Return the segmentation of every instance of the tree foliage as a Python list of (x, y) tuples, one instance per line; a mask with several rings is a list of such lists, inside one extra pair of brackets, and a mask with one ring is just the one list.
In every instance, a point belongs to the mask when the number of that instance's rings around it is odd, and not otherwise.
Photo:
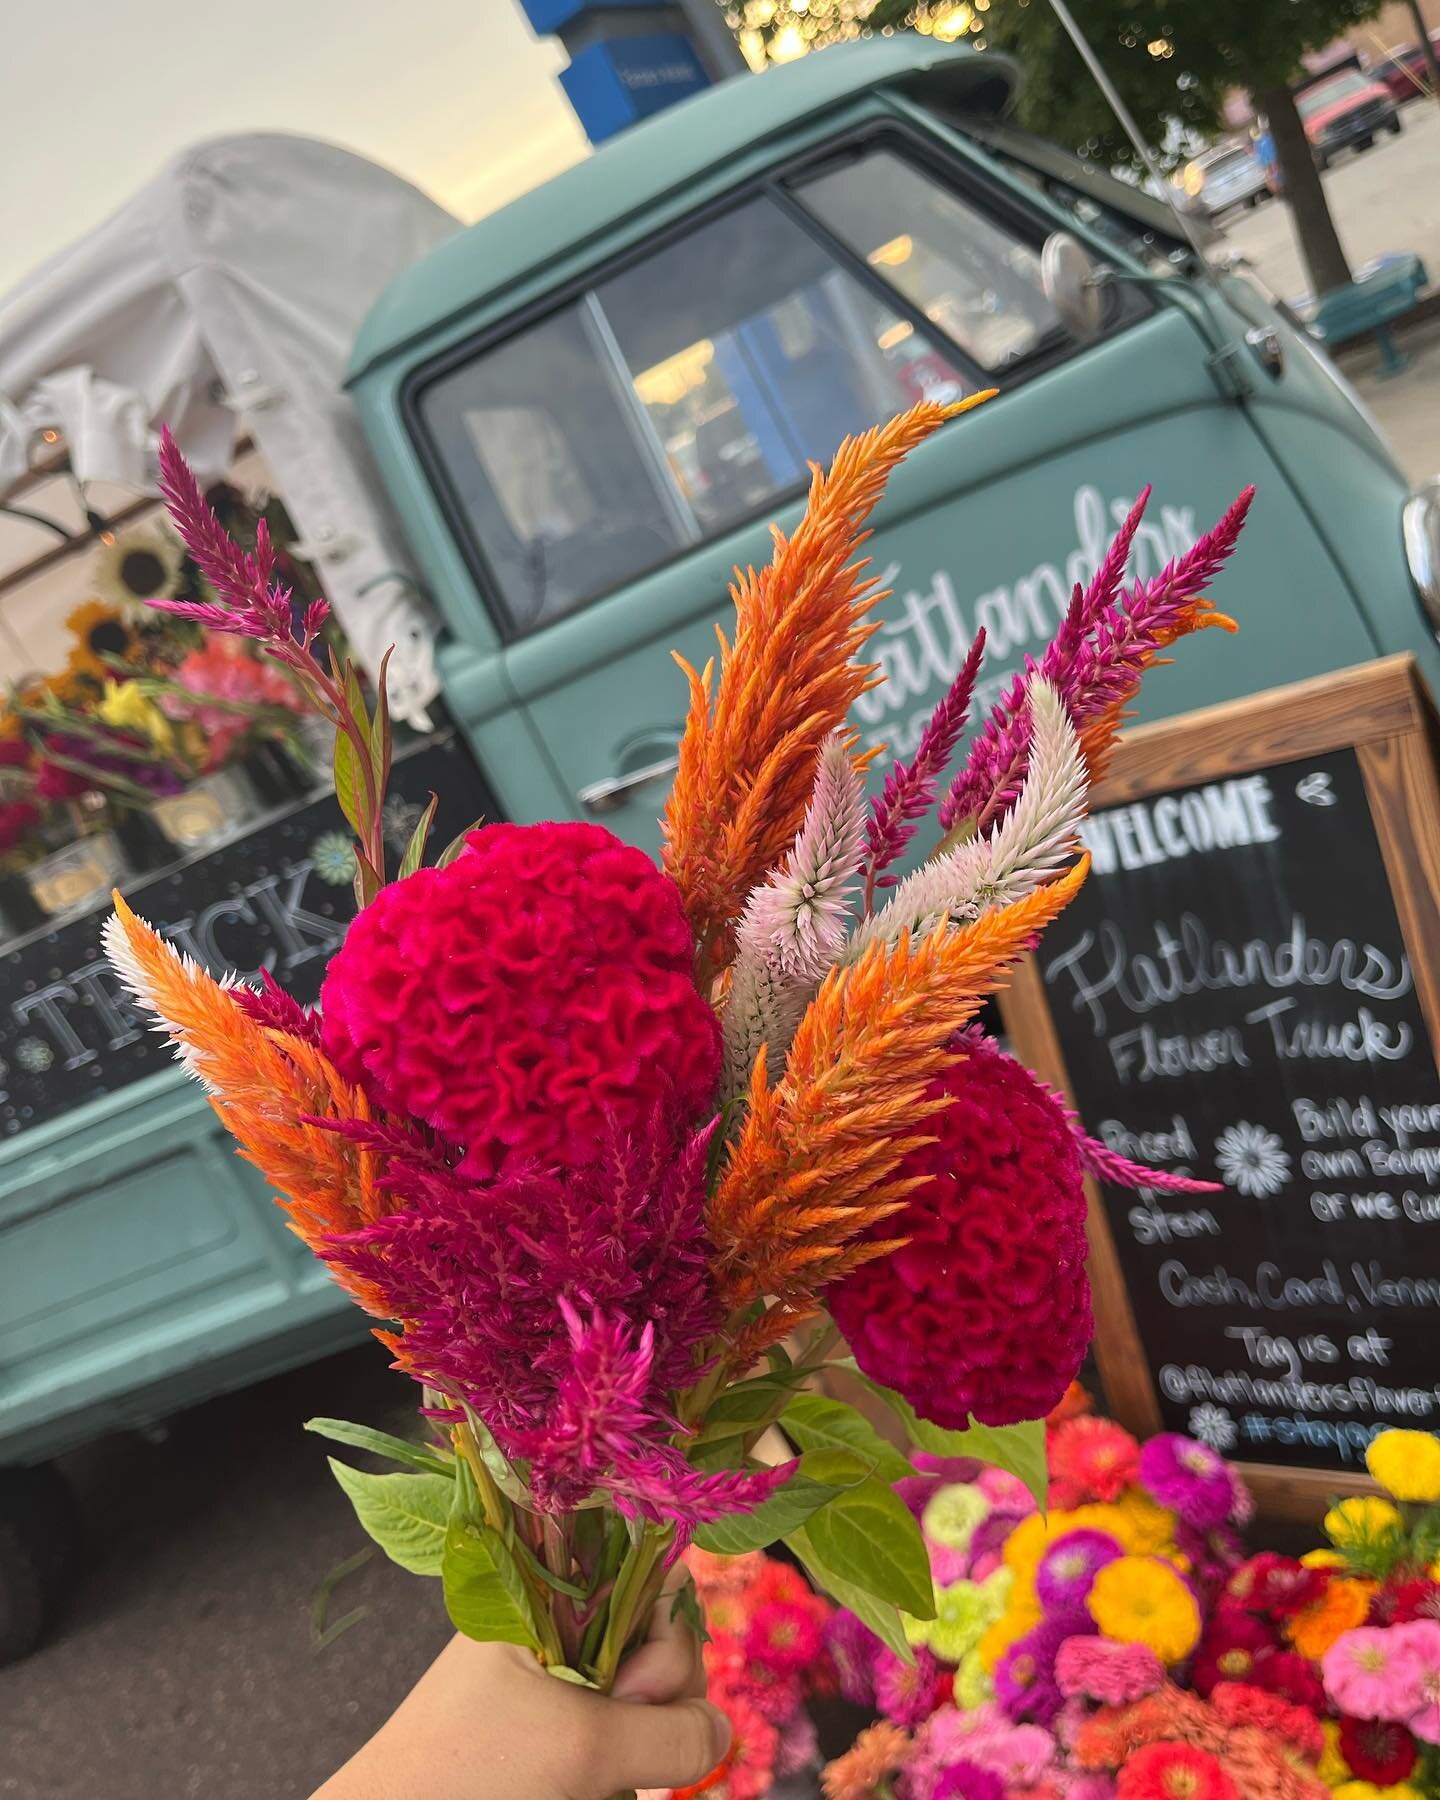
[[(1349, 28), (1377, 14), (1381, 0), (1205, 0), (1087, 0), (1075, 10), (1091, 44), (1150, 145), (1165, 146), (1173, 120), (1207, 137), (1223, 126), (1226, 93), (1237, 88), (1256, 95), (1290, 84), (1302, 71), (1304, 54), (1324, 48)], [(1014, 55), (1026, 71), (1020, 118), (1033, 129), (1107, 163), (1134, 161), (1134, 154), (1109, 107), (1046, 0), (992, 0), (984, 16), (987, 46)]]

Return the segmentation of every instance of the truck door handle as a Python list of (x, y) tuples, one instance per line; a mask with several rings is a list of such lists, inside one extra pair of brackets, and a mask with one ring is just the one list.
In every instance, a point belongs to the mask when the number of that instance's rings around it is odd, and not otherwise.
[(617, 809), (631, 791), (675, 772), (678, 767), (678, 754), (671, 754), (661, 760), (645, 765), (630, 772), (588, 785), (580, 790), (577, 797), (581, 806), (591, 813), (602, 815)]

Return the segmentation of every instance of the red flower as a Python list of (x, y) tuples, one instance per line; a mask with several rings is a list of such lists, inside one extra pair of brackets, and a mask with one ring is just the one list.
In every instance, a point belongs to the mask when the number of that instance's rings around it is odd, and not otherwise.
[(1196, 1691), (1207, 1697), (1220, 1682), (1249, 1682), (1259, 1661), (1275, 1652), (1278, 1646), (1275, 1636), (1261, 1620), (1230, 1606), (1222, 1606), (1216, 1612), (1205, 1629), (1192, 1666), (1191, 1682)]
[(24, 738), (16, 737), (0, 737), (0, 767), (25, 768), (31, 760), (32, 754), (30, 746)]
[(752, 1615), (745, 1641), (747, 1653), (754, 1662), (780, 1674), (799, 1672), (815, 1662), (823, 1648), (822, 1623), (812, 1608), (783, 1600), (760, 1602)]
[(1091, 1501), (1114, 1502), (1126, 1486), (1136, 1481), (1139, 1465), (1139, 1445), (1130, 1433), (1112, 1420), (1082, 1414), (1059, 1427), (1048, 1438), (1048, 1457), (1052, 1483), (1062, 1486), (1076, 1496), (1075, 1505)]
[(0, 805), (0, 852), (8, 851), (21, 841), (40, 819), (40, 811), (27, 801), (15, 801)]
[(1356, 1778), (1386, 1787), (1406, 1781), (1416, 1762), (1417, 1752), (1413, 1736), (1405, 1726), (1398, 1723), (1341, 1717), (1338, 1746), (1342, 1757)]
[(324, 1047), (337, 1067), (383, 1108), (424, 1121), (464, 1152), (463, 1172), (484, 1178), (521, 1159), (547, 1167), (582, 1167), (600, 1160), (617, 1133), (648, 1131), (658, 1112), (677, 1130), (710, 1113), (719, 1073), (719, 1021), (692, 981), (693, 944), (677, 889), (643, 854), (594, 824), (495, 825), (469, 835), (467, 850), (445, 869), (426, 869), (388, 886), (361, 912), (329, 968), (322, 991)]
[(1118, 1774), (1116, 1788), (1117, 1800), (1238, 1800), (1237, 1790), (1216, 1756), (1181, 1742), (1161, 1742), (1147, 1745), (1126, 1758)]
[(1324, 1739), (1318, 1718), (1306, 1708), (1292, 1704), (1275, 1693), (1267, 1692), (1256, 1686), (1222, 1681), (1209, 1696), (1214, 1710), (1229, 1726), (1255, 1726), (1269, 1735), (1283, 1739), (1308, 1761), (1318, 1762), (1324, 1750)]
[(1259, 1660), (1249, 1678), (1251, 1684), (1281, 1696), (1285, 1699), (1318, 1715), (1326, 1710), (1325, 1689), (1314, 1666), (1307, 1659), (1292, 1651), (1277, 1651)]
[(1421, 1577), (1383, 1588), (1373, 1599), (1371, 1611), (1371, 1622), (1383, 1625), (1406, 1623), (1418, 1619), (1440, 1620), (1440, 1583)]
[(1312, 1602), (1323, 1588), (1328, 1577), (1326, 1571), (1309, 1569), (1294, 1559), (1271, 1552), (1262, 1552), (1241, 1565), (1230, 1577), (1225, 1590), (1226, 1596), (1247, 1610), (1279, 1619), (1290, 1618)]
[(1086, 1272), (1085, 1199), (1075, 1137), (1059, 1103), (1026, 1069), (975, 1032), (958, 1039), (955, 1059), (927, 1092), (952, 1103), (923, 1124), (935, 1140), (910, 1154), (899, 1173), (921, 1181), (902, 1210), (873, 1229), (873, 1236), (909, 1239), (903, 1248), (863, 1266), (829, 1290), (831, 1311), (866, 1375), (902, 1393), (923, 1419), (961, 1429), (973, 1419), (994, 1426), (1042, 1416), (1058, 1403), (1080, 1366), (1093, 1328)]

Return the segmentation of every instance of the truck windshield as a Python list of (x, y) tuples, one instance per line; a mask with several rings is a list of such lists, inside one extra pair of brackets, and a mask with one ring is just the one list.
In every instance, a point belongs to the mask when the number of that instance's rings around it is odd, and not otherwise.
[(953, 400), (981, 385), (981, 372), (886, 297), (880, 281), (852, 268), (776, 199), (760, 194), (662, 244), (539, 320), (430, 379), (419, 392), (418, 415), (455, 515), (481, 569), (486, 595), (511, 634), (536, 629), (712, 535), (766, 511), (805, 481), (809, 460), (827, 460), (843, 437), (880, 422), (922, 398)]

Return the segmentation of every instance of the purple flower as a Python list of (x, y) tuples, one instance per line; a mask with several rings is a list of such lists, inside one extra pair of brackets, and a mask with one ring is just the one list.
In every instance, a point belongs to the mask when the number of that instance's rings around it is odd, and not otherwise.
[(1008, 1717), (1017, 1722), (1028, 1720), (1045, 1726), (1058, 1714), (1063, 1700), (1055, 1677), (1055, 1662), (1060, 1646), (1076, 1634), (1073, 1621), (1062, 1624), (1046, 1620), (1011, 1646), (994, 1670), (995, 1698)]
[(881, 874), (901, 853), (914, 834), (917, 822), (930, 808), (938, 783), (967, 724), (970, 700), (983, 657), (986, 633), (981, 627), (958, 674), (925, 727), (910, 765), (892, 764), (881, 794), (874, 800), (867, 830), (867, 855), (865, 869), (867, 896), (876, 888), (894, 885), (893, 878)]
[(881, 1647), (874, 1664), (874, 1690), (876, 1707), (885, 1717), (906, 1731), (916, 1730), (935, 1711), (937, 1682), (940, 1674), (940, 1664), (928, 1650), (921, 1648), (916, 1651), (914, 1664), (908, 1663), (888, 1648)]
[(1181, 1434), (1165, 1433), (1150, 1439), (1141, 1450), (1139, 1479), (1155, 1500), (1197, 1531), (1205, 1532), (1225, 1522), (1236, 1500), (1232, 1475), (1224, 1459), (1213, 1449)]
[(1005, 1786), (1001, 1776), (966, 1759), (953, 1764), (942, 1773), (933, 1791), (933, 1800), (1004, 1800)]
[(1190, 629), (1195, 599), (1214, 578), (1233, 549), (1255, 494), (1247, 488), (1221, 520), (1188, 551), (1147, 582), (1137, 582), (1127, 596), (1120, 590), (1124, 569), (1150, 490), (1141, 495), (1088, 588), (1076, 586), (1065, 621), (1038, 665), (1028, 658), (977, 737), (939, 812), (942, 831), (969, 817), (987, 826), (1006, 814), (1021, 790), (1031, 738), (1026, 696), (1030, 676), (1036, 671), (1057, 689), (1076, 728), (1082, 733), (1133, 696), (1144, 668), (1178, 631)]
[(322, 600), (312, 603), (297, 626), (289, 589), (273, 581), (275, 556), (265, 521), (258, 523), (254, 554), (247, 554), (229, 537), (201, 490), (168, 427), (164, 427), (159, 445), (160, 491), (173, 522), (204, 579), (215, 592), (219, 604), (152, 599), (150, 606), (202, 624), (213, 631), (256, 638), (277, 646), (298, 643), (308, 648), (328, 615), (328, 604)]
[(842, 1610), (835, 1613), (826, 1626), (826, 1645), (835, 1668), (841, 1694), (848, 1701), (857, 1706), (870, 1707), (875, 1699), (875, 1665), (882, 1643), (853, 1613)]
[(1036, 1591), (1046, 1613), (1068, 1620), (1088, 1620), (1085, 1602), (1099, 1570), (1123, 1554), (1121, 1545), (1108, 1533), (1093, 1528), (1081, 1528), (1062, 1535), (1046, 1550), (1039, 1563), (1036, 1574)]

